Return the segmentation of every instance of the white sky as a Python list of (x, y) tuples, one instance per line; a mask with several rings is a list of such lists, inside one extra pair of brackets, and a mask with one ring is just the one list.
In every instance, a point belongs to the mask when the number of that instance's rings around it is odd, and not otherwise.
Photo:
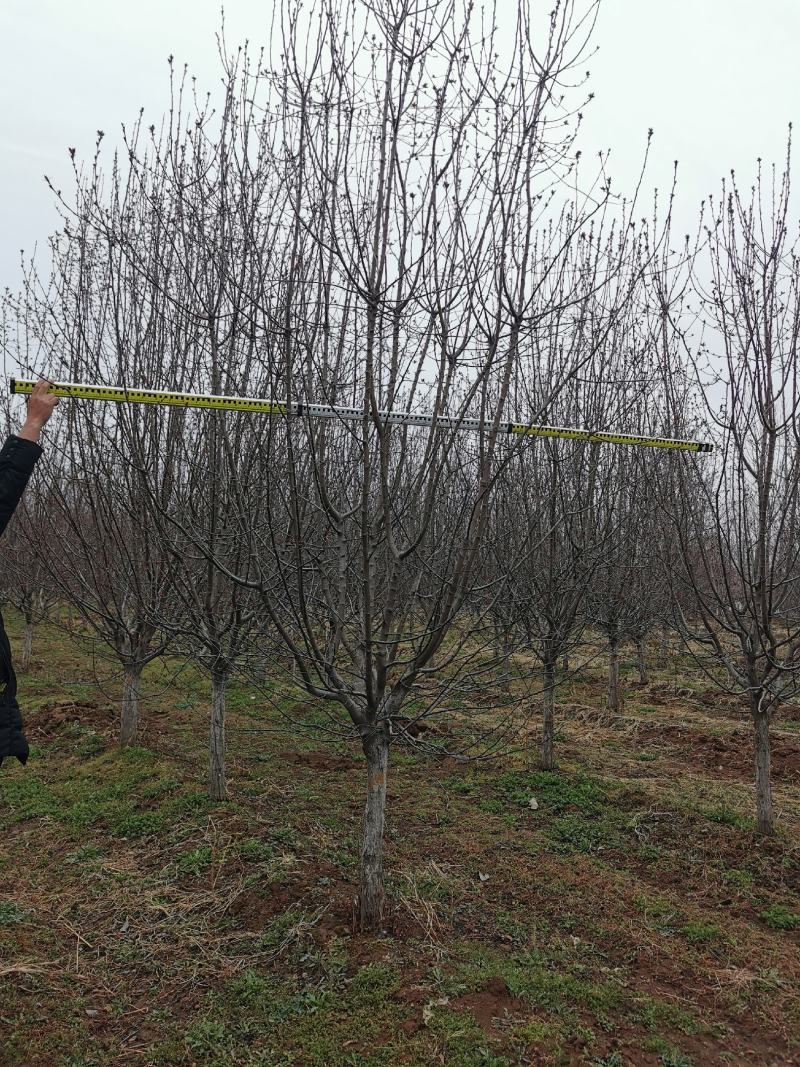
[[(587, 110), (582, 145), (584, 156), (603, 147), (613, 149), (610, 170), (618, 192), (633, 186), (649, 126), (656, 130), (646, 186), (670, 184), (673, 159), (680, 160), (679, 215), (682, 228), (690, 229), (701, 197), (718, 188), (720, 177), (734, 167), (747, 187), (757, 158), (782, 161), (788, 122), (800, 119), (800, 0), (603, 0), (595, 41), (600, 50), (588, 64), (596, 98)], [(42, 175), (47, 172), (64, 190), (69, 188), (68, 146), (76, 146), (79, 158), (91, 155), (96, 129), (105, 130), (107, 151), (117, 142), (120, 122), (132, 123), (142, 105), (156, 123), (168, 101), (167, 55), (173, 52), (178, 63), (188, 62), (201, 87), (213, 88), (219, 76), (214, 34), (220, 23), (218, 0), (139, 0), (128, 4), (101, 0), (0, 0), (0, 289), (19, 284), (19, 249), (30, 253), (59, 223)], [(227, 39), (231, 45), (248, 36), (255, 45), (265, 39), (271, 0), (229, 0), (226, 6)], [(531, 0), (541, 7), (551, 0)]]

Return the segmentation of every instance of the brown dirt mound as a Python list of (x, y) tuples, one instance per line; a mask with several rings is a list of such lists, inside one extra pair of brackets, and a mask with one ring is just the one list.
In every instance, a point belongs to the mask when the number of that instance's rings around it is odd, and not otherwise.
[(522, 1010), (522, 1002), (511, 995), (509, 988), (504, 979), (496, 977), (489, 980), (483, 990), (456, 998), (451, 1002), (454, 1007), (468, 1009), (473, 1015), (480, 1028), (488, 1031), (494, 1029), (504, 1016)]
[[(488, 981), (482, 990), (463, 995), (450, 1001), (441, 1001), (437, 1002), (458, 1009), (464, 1009), (470, 1012), (479, 1026), (487, 1032), (495, 1032), (507, 1014), (514, 1014), (525, 1010), (521, 1000), (512, 996), (505, 980), (499, 977), (494, 977)], [(419, 986), (413, 985), (399, 989), (394, 995), (394, 999), (410, 1007), (414, 1014), (401, 1025), (405, 1034), (413, 1034), (424, 1028), (424, 1010), (432, 995), (431, 991)]]
[(281, 762), (305, 767), (314, 771), (332, 773), (352, 770), (358, 766), (357, 761), (349, 757), (341, 757), (325, 751), (307, 751), (287, 750), (278, 754)]
[(285, 913), (288, 909), (301, 903), (304, 899), (305, 893), (294, 884), (282, 884), (284, 885), (255, 886), (242, 893), (234, 900), (229, 909), (230, 914), (236, 917), (242, 927), (249, 931), (264, 931), (276, 917)]
[[(654, 743), (667, 742), (672, 750), (671, 754), (697, 767), (713, 772), (715, 776), (731, 778), (751, 778), (753, 773), (753, 740), (750, 731), (737, 729), (721, 735), (712, 735), (687, 726), (665, 723), (661, 724), (642, 724), (638, 726), (635, 735), (638, 739)], [(800, 782), (800, 747), (787, 738), (772, 736), (772, 772), (775, 781)]]
[(75, 701), (73, 702), (57, 702), (46, 704), (34, 711), (24, 712), (24, 718), (26, 734), (31, 738), (51, 738), (66, 726), (77, 723), (85, 727), (90, 726), (103, 735), (112, 733), (116, 728), (116, 711), (111, 706), (95, 701)]
[(327, 944), (332, 938), (346, 936), (350, 938), (349, 954), (352, 962), (379, 958), (385, 953), (387, 936), (401, 943), (416, 941), (425, 937), (426, 933), (422, 919), (412, 914), (398, 902), (388, 899), (381, 936), (362, 934), (357, 930), (357, 883), (348, 880), (331, 864), (314, 865), (313, 871), (297, 874), (284, 882), (252, 886), (237, 896), (228, 910), (242, 928), (252, 932), (264, 932), (277, 917), (294, 912), (299, 925), (302, 917), (309, 923), (309, 934), (318, 944)]

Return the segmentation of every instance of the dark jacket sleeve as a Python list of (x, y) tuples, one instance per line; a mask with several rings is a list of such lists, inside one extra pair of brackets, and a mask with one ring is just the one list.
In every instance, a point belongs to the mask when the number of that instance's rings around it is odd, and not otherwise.
[(11, 434), (0, 450), (0, 535), (2, 535), (22, 496), (36, 462), (43, 453), (39, 445)]

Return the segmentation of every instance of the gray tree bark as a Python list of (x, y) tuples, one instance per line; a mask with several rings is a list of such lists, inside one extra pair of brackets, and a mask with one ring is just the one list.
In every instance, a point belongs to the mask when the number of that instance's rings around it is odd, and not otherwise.
[(759, 710), (760, 700), (754, 696), (751, 700), (751, 713), (753, 718), (754, 728), (755, 779), (756, 791), (757, 827), (760, 834), (770, 835), (774, 833), (774, 823), (771, 778), (770, 714)]
[(637, 657), (637, 666), (641, 685), (645, 686), (649, 684), (649, 677), (644, 648), (644, 640), (640, 638), (635, 641)]
[(542, 735), (540, 751), (540, 767), (544, 770), (555, 770), (554, 744), (555, 677), (555, 663), (549, 662), (543, 666), (543, 708)]
[(126, 746), (135, 744), (138, 740), (139, 718), (139, 692), (141, 673), (141, 667), (128, 667), (125, 671), (120, 723), (120, 745)]
[(20, 660), (20, 668), (22, 672), (27, 672), (30, 668), (32, 652), (33, 634), (33, 622), (30, 620), (26, 620), (26, 624), (24, 632)]
[(663, 668), (667, 666), (669, 661), (668, 633), (666, 625), (662, 624), (660, 628), (660, 641), (659, 662), (659, 666)]
[(208, 792), (211, 799), (220, 800), (228, 799), (225, 759), (225, 722), (227, 674), (220, 672), (212, 672), (212, 699), (210, 723)]
[(619, 653), (617, 641), (612, 641), (609, 646), (609, 664), (608, 677), (607, 710), (615, 713), (619, 712), (620, 708), (619, 675)]
[(359, 923), (361, 931), (372, 932), (379, 930), (383, 919), (384, 899), (383, 846), (389, 749), (388, 733), (385, 728), (377, 728), (365, 736), (362, 743), (367, 762), (367, 793), (364, 816), (359, 903)]

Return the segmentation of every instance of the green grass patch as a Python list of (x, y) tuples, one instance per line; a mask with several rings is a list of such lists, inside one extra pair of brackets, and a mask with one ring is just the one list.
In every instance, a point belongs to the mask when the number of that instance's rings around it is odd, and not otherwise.
[(708, 819), (713, 822), (746, 831), (752, 831), (755, 826), (754, 821), (750, 818), (743, 816), (731, 808), (724, 806), (716, 806), (711, 808), (701, 809), (701, 813)]
[(794, 911), (782, 904), (776, 903), (759, 913), (759, 917), (769, 926), (773, 929), (778, 930), (791, 930), (800, 928), (800, 913)]
[(608, 786), (598, 778), (582, 774), (571, 775), (561, 772), (529, 772), (515, 771), (502, 774), (493, 779), (493, 788), (510, 803), (527, 807), (531, 797), (535, 797), (540, 807), (557, 814), (576, 810), (587, 814), (598, 815), (609, 800)]
[(237, 851), (241, 858), (251, 863), (261, 863), (268, 862), (274, 858), (275, 854), (275, 850), (273, 846), (261, 840), (254, 838), (246, 838), (237, 845)]
[(723, 937), (722, 929), (716, 924), (700, 920), (687, 923), (680, 927), (680, 931), (691, 944), (705, 944), (718, 941)]
[(754, 876), (746, 870), (731, 868), (721, 870), (721, 876), (725, 882), (743, 891), (749, 890), (753, 887), (755, 880)]
[(23, 921), (28, 912), (18, 904), (12, 901), (0, 901), (0, 927), (14, 925)]
[(211, 847), (207, 846), (201, 846), (183, 854), (179, 858), (176, 865), (178, 873), (185, 876), (198, 876), (209, 868), (212, 862), (213, 853)]
[(492, 1042), (467, 1012), (459, 1012), (447, 1006), (434, 1005), (429, 1009), (427, 1026), (441, 1047), (443, 1058), (441, 1062), (456, 1064), (460, 1067), (511, 1067), (512, 1061), (492, 1048)]
[(87, 844), (72, 852), (68, 853), (65, 857), (65, 862), (71, 865), (82, 866), (92, 866), (101, 861), (104, 856), (103, 850), (94, 844)]
[(205, 795), (195, 790), (182, 791), (172, 769), (163, 759), (146, 749), (138, 747), (120, 748), (114, 747), (76, 763), (65, 764), (61, 777), (45, 782), (31, 767), (4, 781), (3, 798), (8, 808), (5, 817), (12, 823), (34, 818), (54, 820), (81, 834), (92, 828), (99, 828), (116, 837), (137, 838), (159, 833), (168, 823), (190, 812), (199, 814), (208, 810), (209, 802)]

